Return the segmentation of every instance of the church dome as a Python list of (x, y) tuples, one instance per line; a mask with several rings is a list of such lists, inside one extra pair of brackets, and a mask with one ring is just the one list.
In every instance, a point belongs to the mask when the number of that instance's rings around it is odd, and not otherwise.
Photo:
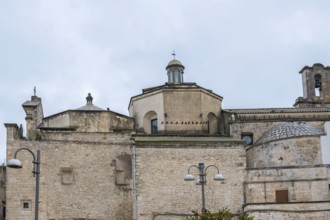
[(176, 59), (174, 59), (170, 61), (167, 66), (166, 69), (167, 70), (172, 67), (181, 67), (183, 70), (185, 68), (182, 63), (178, 60)]
[(267, 131), (256, 141), (256, 145), (277, 140), (296, 137), (303, 136), (319, 136), (325, 133), (309, 125), (299, 122), (287, 122), (282, 124), (281, 124)]
[(75, 110), (84, 111), (103, 111), (105, 110), (94, 105), (93, 104), (93, 98), (89, 92), (88, 95), (86, 98), (87, 104)]

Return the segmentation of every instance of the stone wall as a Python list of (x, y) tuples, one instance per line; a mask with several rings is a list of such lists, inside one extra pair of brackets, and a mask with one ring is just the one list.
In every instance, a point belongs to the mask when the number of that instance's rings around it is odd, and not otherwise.
[(209, 113), (213, 113), (215, 117), (219, 120), (221, 107), (221, 100), (215, 96), (205, 92), (200, 89), (191, 89), (187, 91), (178, 89), (164, 92), (165, 112), (167, 113), (166, 122), (166, 131), (174, 133), (209, 133), (208, 125), (209, 121), (208, 116)]
[(5, 214), (5, 210), (4, 210), (6, 206), (6, 167), (0, 165), (0, 220), (4, 220)]
[[(243, 197), (243, 184), (246, 165), (244, 146), (240, 142), (221, 141), (220, 137), (217, 141), (211, 138), (186, 137), (191, 141), (185, 142), (183, 137), (141, 137), (138, 141), (135, 137), (136, 145), (136, 167), (137, 171), (136, 175), (137, 185), (137, 216), (139, 220), (149, 219), (182, 219), (184, 215), (191, 214), (192, 210), (201, 210), (201, 187), (194, 182), (186, 182), (183, 178), (187, 174), (189, 166), (196, 165), (200, 162), (204, 162), (206, 166), (214, 164), (219, 167), (220, 171), (224, 176), (226, 180), (220, 182), (212, 180), (212, 176), (217, 173), (215, 167), (210, 167), (207, 171), (207, 183), (205, 187), (206, 205), (207, 209), (214, 211), (227, 206), (234, 212), (242, 211)], [(194, 168), (191, 173), (198, 177), (198, 170)]]
[[(327, 219), (324, 211), (329, 212), (330, 194), (329, 190), (330, 182), (329, 176), (330, 172), (330, 168), (329, 165), (322, 165), (318, 166), (308, 166), (256, 169), (249, 169), (247, 173), (247, 178), (245, 184), (245, 194), (246, 204), (244, 211), (252, 212), (259, 219), (319, 219), (318, 217), (322, 217), (321, 219)], [(276, 199), (276, 190), (288, 190), (288, 201), (279, 203)]]
[[(222, 97), (215, 94), (210, 91), (200, 87), (193, 83), (187, 83), (189, 84), (167, 85), (161, 86), (149, 89), (142, 94), (134, 97), (132, 97), (129, 108), (130, 116), (134, 118), (136, 123), (136, 127), (139, 132), (150, 134), (150, 127), (149, 129), (150, 119), (158, 119), (158, 133), (163, 134), (209, 134), (209, 128), (210, 112), (214, 117), (214, 125), (211, 127), (215, 130), (212, 134), (219, 134), (218, 124), (220, 117)], [(148, 113), (154, 113), (152, 118), (148, 118)]]
[[(131, 100), (129, 108), (129, 115), (135, 119), (135, 125), (136, 129), (140, 132), (143, 132), (150, 133), (150, 131), (147, 131), (146, 126), (144, 120), (145, 116), (148, 112), (153, 111), (157, 113), (158, 125), (158, 130), (165, 130), (165, 123), (161, 124), (161, 121), (165, 121), (164, 110), (164, 102), (163, 95), (161, 91), (156, 91), (146, 95), (144, 96), (138, 97), (140, 96), (134, 97), (132, 97)], [(150, 124), (150, 121), (146, 122)]]
[[(51, 220), (91, 219), (106, 220), (110, 219), (127, 220), (131, 219), (132, 213), (131, 179), (130, 170), (126, 170), (129, 174), (126, 181), (121, 181), (122, 184), (116, 184), (117, 172), (116, 167), (112, 163), (121, 158), (130, 157), (130, 133), (95, 133), (53, 132), (48, 131), (43, 133), (43, 139), (39, 141), (29, 141), (22, 139), (14, 139), (8, 136), (7, 158), (12, 158), (14, 153), (18, 148), (25, 147), (30, 149), (35, 153), (37, 149), (41, 151), (40, 208), (39, 214), (40, 219)], [(8, 168), (8, 176), (7, 199), (8, 216), (7, 220), (19, 220), (32, 219), (34, 214), (35, 179), (32, 174), (32, 156), (26, 151), (20, 151), (18, 157), (23, 163), (23, 169), (14, 169)], [(28, 203), (30, 208), (23, 208), (23, 203)], [(120, 172), (126, 172), (121, 169)]]
[(107, 132), (119, 130), (134, 130), (134, 121), (132, 118), (125, 116), (109, 111), (67, 111), (62, 113), (55, 115), (51, 117), (45, 118), (41, 127), (42, 129), (69, 128), (73, 129), (79, 132)]
[(326, 220), (330, 219), (330, 201), (320, 203), (315, 203), (307, 202), (303, 203), (281, 204), (257, 205), (250, 205), (245, 207), (245, 211), (251, 215), (255, 216), (254, 220), (264, 220), (268, 219), (275, 220), (306, 220)]
[(289, 166), (312, 165), (321, 164), (322, 162), (320, 142), (320, 137), (305, 137), (304, 136), (297, 138), (293, 138), (275, 141), (268, 143), (253, 146), (247, 149), (247, 167), (251, 168), (274, 167)]

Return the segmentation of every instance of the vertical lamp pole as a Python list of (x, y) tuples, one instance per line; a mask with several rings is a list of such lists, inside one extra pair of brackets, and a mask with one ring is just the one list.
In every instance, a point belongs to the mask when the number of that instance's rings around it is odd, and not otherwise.
[(217, 169), (217, 173), (218, 174), (214, 175), (213, 180), (218, 181), (224, 180), (224, 178), (222, 174), (220, 174), (218, 167), (214, 165), (210, 165), (206, 167), (205, 167), (204, 163), (199, 163), (197, 167), (197, 165), (191, 165), (188, 169), (188, 174), (185, 175), (184, 180), (187, 181), (191, 181), (195, 180), (195, 177), (191, 174), (190, 173), (190, 169), (193, 167), (197, 168), (199, 171), (199, 180), (197, 183), (201, 185), (202, 197), (202, 213), (204, 214), (206, 213), (205, 202), (205, 188), (204, 188), (206, 184), (206, 170), (210, 167), (214, 167)]
[(33, 157), (33, 162), (32, 160), (33, 166), (33, 172), (32, 170), (33, 175), (36, 179), (36, 183), (35, 202), (35, 220), (38, 220), (39, 204), (39, 196), (40, 178), (40, 150), (37, 150), (37, 153), (35, 157), (35, 155), (30, 149), (26, 148), (21, 148), (17, 150), (14, 155), (14, 158), (8, 161), (7, 163), (7, 167), (14, 168), (22, 168), (22, 164), (20, 160), (16, 159), (18, 151), (25, 150), (31, 153)]

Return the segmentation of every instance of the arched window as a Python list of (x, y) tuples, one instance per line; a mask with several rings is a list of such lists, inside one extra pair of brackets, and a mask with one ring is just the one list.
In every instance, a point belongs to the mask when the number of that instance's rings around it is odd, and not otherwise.
[(208, 116), (208, 122), (209, 120), (208, 126), (209, 134), (217, 134), (218, 132), (218, 119), (214, 113), (209, 113)]
[(168, 73), (168, 80), (169, 82), (173, 82), (173, 74), (170, 70)]
[(320, 74), (316, 74), (314, 77), (314, 82), (315, 92), (315, 96), (319, 96), (317, 97), (321, 96), (322, 84), (322, 78)]
[(172, 68), (168, 70), (168, 83), (182, 83), (183, 81), (183, 71), (178, 68)]
[(174, 82), (176, 83), (180, 83), (181, 81), (180, 73), (179, 70), (175, 70), (174, 73), (174, 78), (175, 76)]
[(145, 133), (150, 134), (157, 134), (158, 130), (158, 126), (157, 113), (154, 111), (149, 111), (144, 115), (143, 126)]
[(156, 119), (152, 119), (151, 122), (151, 134), (157, 134), (158, 130), (158, 124), (157, 117)]

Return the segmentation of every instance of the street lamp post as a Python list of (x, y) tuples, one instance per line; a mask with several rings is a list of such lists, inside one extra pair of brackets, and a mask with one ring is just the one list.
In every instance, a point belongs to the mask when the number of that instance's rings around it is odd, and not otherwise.
[(33, 175), (36, 179), (36, 184), (35, 203), (35, 220), (38, 220), (39, 202), (39, 196), (40, 178), (40, 150), (37, 150), (37, 154), (35, 155), (30, 149), (26, 148), (21, 148), (17, 150), (14, 155), (14, 158), (8, 161), (7, 163), (7, 167), (14, 168), (22, 168), (22, 164), (20, 160), (16, 159), (18, 151), (25, 150), (31, 153), (33, 157), (33, 159), (32, 163), (34, 164), (33, 167), (33, 172), (32, 170)]
[(195, 179), (195, 177), (191, 174), (190, 173), (190, 169), (193, 167), (197, 168), (199, 171), (199, 179), (198, 183), (201, 185), (202, 197), (202, 212), (204, 215), (206, 211), (205, 204), (205, 193), (204, 188), (206, 184), (206, 171), (209, 167), (213, 167), (217, 169), (217, 173), (218, 174), (214, 175), (213, 180), (218, 181), (224, 180), (224, 178), (222, 174), (220, 174), (218, 167), (214, 165), (210, 165), (206, 167), (205, 167), (204, 163), (199, 163), (197, 167), (197, 165), (191, 165), (188, 169), (188, 174), (185, 175), (184, 178), (185, 181), (194, 181)]

